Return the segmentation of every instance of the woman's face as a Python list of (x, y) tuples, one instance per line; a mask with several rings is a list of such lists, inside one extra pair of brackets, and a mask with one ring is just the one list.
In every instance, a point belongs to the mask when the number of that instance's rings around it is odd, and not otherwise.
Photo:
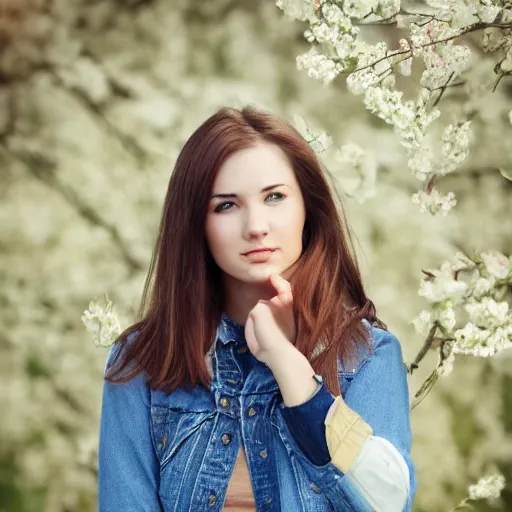
[[(278, 273), (286, 277), (283, 273), (297, 261), (302, 252), (302, 236), (305, 220), (305, 207), (303, 197), (293, 171), (283, 151), (276, 145), (265, 142), (261, 142), (253, 147), (238, 151), (229, 157), (221, 167), (214, 182), (206, 220), (206, 235), (208, 246), (215, 261), (229, 281), (241, 281), (247, 283), (260, 283), (266, 281), (270, 273)], [(267, 247), (273, 251), (269, 251), (247, 255), (247, 251)]]

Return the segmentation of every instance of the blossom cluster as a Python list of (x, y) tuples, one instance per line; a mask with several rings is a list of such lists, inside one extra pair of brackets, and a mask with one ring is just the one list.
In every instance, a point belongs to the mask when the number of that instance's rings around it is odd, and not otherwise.
[(480, 478), (477, 483), (469, 486), (468, 491), (469, 496), (461, 501), (453, 510), (456, 510), (460, 508), (474, 508), (467, 502), (485, 499), (490, 501), (497, 500), (501, 495), (506, 483), (505, 478), (502, 474), (496, 473)]
[[(412, 323), (418, 332), (425, 335), (434, 329), (439, 332), (440, 349), (438, 365), (436, 371), (438, 375), (447, 375), (451, 373), (455, 356), (460, 354), (481, 357), (488, 357), (512, 347), (512, 316), (506, 296), (507, 291), (512, 283), (512, 257), (508, 257), (497, 251), (487, 251), (474, 258), (470, 258), (462, 253), (457, 253), (454, 261), (445, 261), (439, 269), (429, 269), (425, 271), (426, 277), (420, 284), (419, 294), (431, 304), (431, 311), (423, 310), (413, 319)], [(466, 316), (465, 325), (461, 325), (463, 316)]]
[[(427, 0), (426, 12), (409, 12), (402, 10), (399, 0), (372, 0), (339, 2), (335, 0), (278, 0), (277, 4), (288, 16), (309, 22), (310, 26), (304, 33), (304, 38), (313, 45), (308, 52), (297, 57), (297, 68), (307, 70), (309, 76), (327, 84), (345, 72), (348, 89), (356, 95), (364, 95), (364, 104), (368, 110), (392, 126), (402, 145), (406, 148), (409, 168), (417, 179), (424, 184), (424, 189), (413, 195), (413, 202), (418, 203), (422, 212), (446, 214), (456, 205), (454, 193), (441, 194), (433, 185), (437, 178), (458, 170), (468, 154), (471, 138), (470, 122), (463, 114), (460, 120), (447, 125), (440, 140), (428, 141), (426, 130), (441, 114), (436, 106), (447, 88), (454, 86), (456, 82), (471, 66), (471, 53), (469, 47), (454, 43), (460, 36), (488, 25), (482, 40), (483, 51), (492, 52), (500, 51), (503, 56), (495, 70), (500, 76), (512, 73), (512, 5), (505, 3), (496, 4), (490, 0), (468, 0), (462, 3), (455, 0)], [(359, 26), (363, 19), (365, 24), (394, 19), (400, 28), (409, 29), (409, 38), (400, 40), (397, 49), (391, 51), (385, 42), (369, 44), (362, 39)], [(404, 100), (402, 92), (395, 88), (395, 72), (410, 76), (413, 59), (421, 59), (424, 69), (420, 81), (421, 87), (416, 100)]]
[(502, 491), (505, 487), (505, 479), (503, 475), (499, 474), (484, 476), (475, 484), (471, 485), (468, 489), (470, 500), (491, 499), (496, 499), (500, 497)]
[(108, 347), (113, 344), (121, 332), (121, 325), (113, 306), (113, 302), (107, 299), (107, 304), (103, 306), (99, 303), (95, 301), (90, 301), (89, 308), (85, 310), (81, 318), (87, 330), (91, 335), (96, 346), (101, 347)]

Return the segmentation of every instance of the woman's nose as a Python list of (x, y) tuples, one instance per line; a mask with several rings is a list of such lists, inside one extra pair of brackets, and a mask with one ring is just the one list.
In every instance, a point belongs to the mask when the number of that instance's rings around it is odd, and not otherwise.
[(262, 236), (267, 234), (269, 229), (269, 224), (268, 220), (265, 214), (261, 210), (257, 208), (253, 208), (252, 210), (248, 211), (245, 220), (245, 224), (244, 231), (247, 238), (258, 236)]

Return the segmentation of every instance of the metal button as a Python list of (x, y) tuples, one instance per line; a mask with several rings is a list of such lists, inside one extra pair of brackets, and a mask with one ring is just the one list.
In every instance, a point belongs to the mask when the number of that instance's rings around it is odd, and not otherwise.
[(225, 408), (227, 408), (230, 404), (229, 400), (224, 397), (220, 399), (220, 405)]
[(216, 496), (214, 495), (210, 495), (209, 498), (209, 506), (211, 507), (215, 505), (216, 501)]
[(266, 449), (263, 449), (259, 454), (261, 458), (265, 459), (266, 458), (268, 454)]
[(256, 414), (256, 410), (252, 407), (251, 406), (248, 410), (248, 415), (251, 417), (255, 415)]
[(311, 488), (316, 494), (320, 494), (321, 492), (321, 490), (313, 483), (311, 483)]
[(265, 500), (265, 504), (270, 504), (272, 502), (272, 498), (268, 498)]
[(241, 354), (242, 354), (247, 352), (248, 350), (248, 346), (244, 346), (240, 348), (236, 351)]
[(226, 445), (228, 445), (231, 441), (232, 437), (231, 434), (225, 433), (227, 434), (222, 435), (221, 439), (223, 444)]

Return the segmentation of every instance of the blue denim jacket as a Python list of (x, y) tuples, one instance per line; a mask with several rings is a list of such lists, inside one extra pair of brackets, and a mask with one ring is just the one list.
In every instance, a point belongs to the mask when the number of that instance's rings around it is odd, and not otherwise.
[[(202, 387), (180, 388), (169, 394), (149, 389), (142, 374), (123, 384), (104, 383), (100, 431), (99, 468), (99, 512), (216, 512), (222, 510), (229, 480), (240, 448), (244, 446), (258, 512), (318, 512), (337, 511), (370, 512), (378, 509), (349, 472), (345, 474), (330, 462), (325, 437), (324, 418), (334, 399), (324, 385), (304, 404), (289, 408), (284, 406), (277, 384), (269, 368), (255, 359), (248, 350), (243, 335), (243, 328), (223, 315), (209, 356), (213, 378), (210, 390)], [(409, 419), (409, 409), (406, 373), (398, 340), (391, 333), (368, 325), (371, 332), (375, 352), (361, 356), (355, 368), (346, 369), (338, 362), (340, 385), (345, 403), (373, 427), (373, 434), (391, 444), (403, 458), (409, 471), (410, 489), (403, 512), (410, 512), (417, 483), (410, 452), (412, 440)], [(376, 466), (369, 460), (359, 463), (359, 473), (369, 471)], [(109, 352), (106, 369), (110, 366), (119, 345), (114, 345)], [(367, 473), (366, 482), (373, 482), (372, 475)]]

